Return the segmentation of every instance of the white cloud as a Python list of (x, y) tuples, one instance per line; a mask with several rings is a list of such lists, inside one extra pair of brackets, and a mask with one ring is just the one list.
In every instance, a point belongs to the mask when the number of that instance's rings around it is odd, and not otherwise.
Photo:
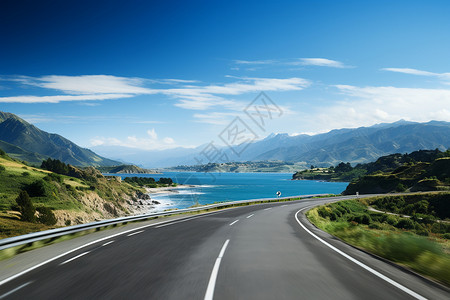
[[(256, 66), (260, 67), (269, 66), (297, 66), (301, 65), (306, 66), (317, 66), (339, 68), (352, 68), (352, 66), (345, 65), (345, 64), (339, 61), (329, 59), (325, 58), (299, 58), (295, 59), (280, 59), (258, 60), (253, 61), (249, 60), (234, 60), (233, 63), (239, 66)], [(250, 71), (256, 70), (256, 68), (250, 68), (246, 67), (245, 70)], [(239, 70), (239, 67), (236, 66), (231, 69)]]
[(276, 60), (256, 60), (252, 61), (246, 60), (234, 60), (235, 65), (236, 64), (247, 65), (266, 65), (278, 63), (278, 61)]
[(167, 89), (164, 93), (180, 99), (175, 105), (186, 109), (201, 110), (205, 110), (210, 108), (219, 106), (229, 109), (238, 110), (244, 108), (243, 104), (233, 100), (227, 100), (222, 96), (232, 96), (255, 92), (268, 91), (286, 91), (301, 90), (307, 87), (311, 84), (308, 80), (294, 77), (285, 79), (269, 78), (248, 78), (244, 77), (235, 82), (221, 85), (211, 85), (196, 87), (177, 89)]
[(106, 75), (94, 75), (72, 76), (49, 75), (37, 78), (29, 78), (29, 84), (35, 85), (44, 88), (62, 91), (62, 92), (70, 94), (153, 94), (158, 92), (151, 89), (143, 87), (145, 80), (140, 78), (131, 78)]
[(156, 138), (158, 138), (156, 133), (155, 130), (156, 129), (150, 129), (152, 130), (148, 130), (147, 133), (151, 139), (156, 140), (158, 139)]
[(234, 100), (227, 99), (224, 97), (263, 91), (285, 91), (300, 90), (310, 85), (310, 81), (300, 78), (288, 78), (284, 79), (274, 78), (237, 78), (233, 83), (201, 85), (194, 81), (174, 79), (169, 79), (165, 81), (176, 83), (191, 83), (191, 85), (171, 88), (148, 88), (143, 85), (155, 81), (139, 78), (129, 78), (104, 75), (64, 76), (51, 75), (40, 77), (29, 77), (21, 76), (7, 80), (19, 82), (24, 85), (36, 86), (65, 93), (64, 95), (48, 96), (22, 96), (0, 97), (0, 102), (19, 103), (57, 103), (65, 101), (81, 101), (114, 99), (134, 97), (138, 95), (161, 94), (178, 99), (176, 106), (187, 109), (204, 110), (214, 107), (221, 107), (227, 109), (240, 109), (243, 105)]
[(389, 87), (359, 87), (347, 85), (337, 85), (338, 90), (344, 95), (348, 97), (346, 100), (340, 101), (334, 105), (322, 108), (321, 111), (311, 117), (307, 117), (309, 124), (316, 124), (316, 131), (321, 132), (337, 128), (367, 126), (382, 122), (393, 122), (402, 119), (413, 121), (424, 122), (432, 120), (437, 120), (450, 121), (450, 112), (448, 109), (450, 101), (450, 90), (439, 89), (405, 88)]
[(107, 100), (133, 97), (135, 95), (123, 94), (96, 94), (90, 95), (67, 95), (45, 96), (35, 96), (29, 95), (5, 97), (0, 97), (0, 103), (55, 103), (71, 101), (82, 101), (103, 100)]
[(170, 145), (168, 144), (173, 144), (175, 143), (174, 139), (169, 137), (165, 137), (163, 140), (164, 143)]
[(324, 58), (300, 58), (298, 62), (296, 63), (292, 63), (292, 64), (297, 65), (301, 65), (320, 66), (326, 67), (341, 68), (346, 68), (351, 67), (346, 65), (341, 62)]
[(90, 142), (91, 146), (121, 146), (131, 148), (141, 149), (146, 150), (162, 150), (171, 148), (178, 147), (174, 139), (170, 137), (166, 137), (159, 139), (156, 130), (152, 129), (147, 131), (147, 137), (138, 137), (134, 135), (126, 137), (125, 139), (120, 139), (112, 137), (96, 137), (91, 139)]
[(450, 73), (437, 73), (426, 71), (410, 68), (382, 68), (381, 70), (393, 72), (408, 74), (415, 75), (423, 76), (436, 77), (444, 81), (445, 83), (450, 84)]

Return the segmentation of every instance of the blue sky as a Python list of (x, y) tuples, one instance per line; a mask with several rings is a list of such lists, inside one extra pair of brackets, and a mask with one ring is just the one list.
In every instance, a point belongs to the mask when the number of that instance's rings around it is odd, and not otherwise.
[[(337, 128), (366, 126), (403, 119), (422, 122), (432, 120), (450, 121), (450, 5), (448, 1), (135, 1), (27, 1), (17, 0), (0, 2), (0, 110), (15, 113), (44, 130), (60, 134), (85, 147), (119, 145), (144, 149), (163, 149), (180, 146), (196, 146), (213, 141), (234, 118), (239, 117), (261, 138), (272, 132), (286, 132), (290, 134), (323, 132)], [(266, 121), (263, 128), (257, 127), (243, 111), (262, 90), (283, 113)]]

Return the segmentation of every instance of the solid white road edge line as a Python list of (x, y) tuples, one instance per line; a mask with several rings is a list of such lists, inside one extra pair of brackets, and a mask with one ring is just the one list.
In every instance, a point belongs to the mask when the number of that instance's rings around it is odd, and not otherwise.
[(238, 222), (240, 220), (235, 220), (235, 221), (229, 224), (231, 226)]
[[(145, 228), (150, 227), (161, 224), (172, 222), (173, 221), (169, 220), (145, 225), (108, 236), (95, 240), (75, 248), (54, 257), (40, 263), (36, 265), (18, 273), (1, 281), (0, 282), (0, 286), (25, 274), (46, 264), (56, 260), (69, 254), (86, 247), (106, 240), (122, 235), (138, 230)], [(194, 218), (188, 218), (183, 220), (186, 221), (190, 220)], [(206, 216), (211, 214), (207, 214)], [(222, 212), (217, 212), (220, 213)]]
[(0, 299), (2, 299), (10, 295), (19, 290), (32, 283), (34, 281), (29, 281), (31, 282), (28, 282), (19, 286), (12, 290), (0, 296)]
[(417, 299), (426, 300), (426, 298), (422, 296), (402, 285), (393, 280), (368, 266), (352, 257), (344, 252), (333, 246), (316, 235), (309, 230), (300, 222), (298, 218), (298, 213), (310, 207), (306, 207), (296, 212), (295, 217), (296, 220), (303, 229), (315, 238), (325, 245), (344, 257), (363, 268), (381, 279), (387, 282)]
[(247, 219), (252, 217), (253, 216), (255, 215), (253, 214), (250, 215), (246, 217)]
[(76, 256), (61, 263), (59, 264), (62, 265), (63, 265), (72, 261), (85, 255), (89, 253), (91, 251), (87, 251), (85, 252), (80, 254)]
[(127, 236), (131, 236), (144, 232), (144, 230), (140, 230), (142, 231), (138, 231), (133, 233), (128, 234)]
[(207, 300), (211, 300), (213, 299), (215, 286), (216, 281), (221, 261), (222, 258), (224, 254), (230, 240), (228, 239), (227, 239), (224, 244), (215, 262), (210, 278), (204, 299)]

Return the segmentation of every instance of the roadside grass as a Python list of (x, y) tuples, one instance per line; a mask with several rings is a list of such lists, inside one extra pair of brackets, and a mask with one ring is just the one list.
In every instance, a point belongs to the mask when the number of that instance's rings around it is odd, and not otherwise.
[[(310, 210), (306, 214), (309, 220), (317, 227), (333, 235), (350, 244), (407, 267), (426, 276), (433, 278), (449, 286), (450, 286), (450, 241), (437, 234), (431, 234), (427, 237), (415, 234), (411, 230), (399, 229), (389, 224), (386, 216), (386, 222), (374, 221), (372, 215), (376, 219), (375, 213), (368, 213), (366, 205), (357, 200), (346, 200), (335, 203), (317, 207)], [(372, 200), (366, 198), (363, 202), (369, 202)], [(385, 214), (377, 214), (384, 218)], [(324, 217), (326, 211), (330, 214)], [(398, 218), (398, 223), (403, 218)], [(347, 209), (346, 213), (342, 212)]]
[(13, 235), (21, 235), (39, 231), (50, 229), (55, 227), (45, 225), (40, 223), (34, 223), (22, 221), (17, 214), (5, 212), (0, 212), (0, 239), (10, 237)]

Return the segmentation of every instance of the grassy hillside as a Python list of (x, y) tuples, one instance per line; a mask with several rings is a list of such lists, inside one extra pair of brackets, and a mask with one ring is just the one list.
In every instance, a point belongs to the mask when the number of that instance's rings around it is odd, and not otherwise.
[[(4, 152), (0, 152), (0, 238), (22, 234), (52, 227), (77, 224), (92, 221), (96, 219), (110, 218), (125, 215), (133, 212), (133, 204), (144, 196), (142, 189), (123, 182), (118, 178), (106, 178), (98, 171), (91, 167), (82, 170), (78, 168), (76, 174), (78, 178), (54, 173), (50, 171), (28, 166), (7, 156)], [(26, 191), (35, 207), (39, 209), (48, 208), (52, 210), (58, 220), (54, 226), (48, 226), (34, 222), (25, 222), (21, 220), (18, 206), (16, 200), (21, 191)], [(38, 212), (36, 216), (41, 216)]]
[[(314, 208), (307, 213), (309, 220), (319, 228), (351, 244), (410, 268), (420, 273), (438, 280), (445, 284), (450, 285), (450, 232), (449, 213), (450, 193), (435, 193), (431, 194), (419, 194), (406, 196), (386, 197), (343, 201)], [(368, 206), (376, 206), (380, 209), (390, 207), (392, 214), (370, 211)], [(413, 216), (407, 217), (402, 217), (394, 213), (407, 210)]]
[(31, 164), (36, 165), (40, 165), (40, 163), (44, 160), (48, 158), (47, 156), (32, 152), (27, 151), (21, 148), (3, 141), (0, 141), (0, 149), (4, 150), (11, 157), (21, 161), (25, 161)]

